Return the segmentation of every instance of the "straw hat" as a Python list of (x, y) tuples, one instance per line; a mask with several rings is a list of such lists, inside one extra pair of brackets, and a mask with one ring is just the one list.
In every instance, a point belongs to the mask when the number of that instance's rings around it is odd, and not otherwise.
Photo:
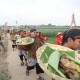
[(58, 32), (58, 35), (57, 33), (56, 37), (64, 34), (60, 32)]

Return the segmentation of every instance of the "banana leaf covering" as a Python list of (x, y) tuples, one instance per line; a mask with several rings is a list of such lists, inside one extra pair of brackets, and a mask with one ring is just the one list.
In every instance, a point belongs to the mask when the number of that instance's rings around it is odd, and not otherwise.
[(11, 34), (13, 35), (10, 35), (11, 40), (15, 40), (20, 39), (20, 36), (16, 34)]
[(38, 49), (36, 53), (37, 53), (36, 57), (37, 55), (37, 60), (42, 69), (49, 75), (56, 80), (72, 80), (67, 78), (66, 77), (59, 69), (58, 69), (60, 57), (65, 54), (68, 55), (69, 59), (75, 63), (76, 65), (80, 66), (80, 62), (79, 61), (75, 59), (75, 51), (66, 47), (61, 46), (59, 45), (48, 44), (44, 45)]
[(33, 43), (34, 41), (34, 39), (30, 37), (24, 37), (26, 38), (21, 38), (16, 41), (17, 45), (28, 45)]

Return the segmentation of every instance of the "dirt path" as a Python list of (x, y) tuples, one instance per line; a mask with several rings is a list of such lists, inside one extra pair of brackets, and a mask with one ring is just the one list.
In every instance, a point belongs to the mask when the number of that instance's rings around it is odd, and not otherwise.
[[(13, 51), (11, 46), (12, 44), (13, 43), (9, 40), (8, 41), (8, 56), (7, 60), (9, 64), (10, 65), (8, 65), (11, 78), (11, 80), (36, 80), (36, 76), (35, 69), (31, 71), (30, 70), (30, 75), (28, 76), (25, 75), (26, 67), (27, 66), (22, 66), (21, 67), (19, 58), (18, 54), (18, 50), (17, 49), (14, 51)], [(51, 80), (48, 75), (44, 74), (44, 76), (42, 76), (46, 79), (44, 80)], [(9, 34), (8, 37), (9, 38)]]

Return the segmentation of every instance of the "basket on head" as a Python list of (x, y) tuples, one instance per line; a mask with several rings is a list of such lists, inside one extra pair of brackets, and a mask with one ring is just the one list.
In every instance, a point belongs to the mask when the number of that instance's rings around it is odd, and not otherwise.
[(69, 57), (71, 61), (75, 62), (75, 63), (80, 65), (80, 61), (79, 63), (75, 58), (75, 51), (66, 47), (62, 47), (64, 46), (49, 44), (51, 45), (44, 45), (37, 50), (37, 60), (42, 69), (49, 75), (56, 80), (70, 80), (72, 79), (68, 79), (59, 69), (59, 61), (61, 56), (65, 54), (67, 54)]
[(30, 37), (27, 37), (19, 39), (16, 41), (17, 46), (18, 44), (18, 49), (28, 51), (29, 50), (31, 46), (34, 41), (34, 39)]

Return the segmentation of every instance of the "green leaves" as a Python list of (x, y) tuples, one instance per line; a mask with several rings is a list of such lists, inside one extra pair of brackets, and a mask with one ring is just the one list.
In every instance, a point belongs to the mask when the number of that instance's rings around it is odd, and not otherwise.
[(60, 51), (60, 49), (58, 50), (53, 49), (48, 46), (47, 46), (42, 53), (41, 57), (40, 58), (41, 62), (45, 65), (43, 66), (46, 66), (48, 70), (52, 73), (60, 76), (64, 78), (66, 78), (66, 77), (58, 68), (60, 57), (65, 54), (67, 54), (68, 55), (70, 60), (71, 60), (77, 64), (80, 65), (80, 64), (75, 58), (75, 51), (70, 51), (66, 50), (66, 52), (63, 48), (63, 51)]
[(58, 70), (58, 66), (60, 57), (60, 53), (58, 51), (54, 51), (50, 56), (48, 62), (49, 65), (56, 70), (56, 71), (60, 76), (65, 77), (65, 76), (62, 72)]
[(60, 53), (58, 51), (54, 51), (50, 56), (48, 61), (48, 65), (49, 64), (53, 67), (57, 69), (58, 67), (60, 57)]
[(14, 35), (10, 35), (11, 39), (12, 40), (16, 40), (15, 33)]
[(75, 51), (65, 51), (65, 53), (74, 58), (75, 58)]
[(54, 50), (48, 46), (47, 46), (44, 51), (40, 58), (43, 63), (47, 63), (50, 55), (51, 55)]
[(25, 38), (21, 38), (16, 41), (17, 45), (28, 45), (34, 42), (34, 39), (30, 37), (23, 37)]

